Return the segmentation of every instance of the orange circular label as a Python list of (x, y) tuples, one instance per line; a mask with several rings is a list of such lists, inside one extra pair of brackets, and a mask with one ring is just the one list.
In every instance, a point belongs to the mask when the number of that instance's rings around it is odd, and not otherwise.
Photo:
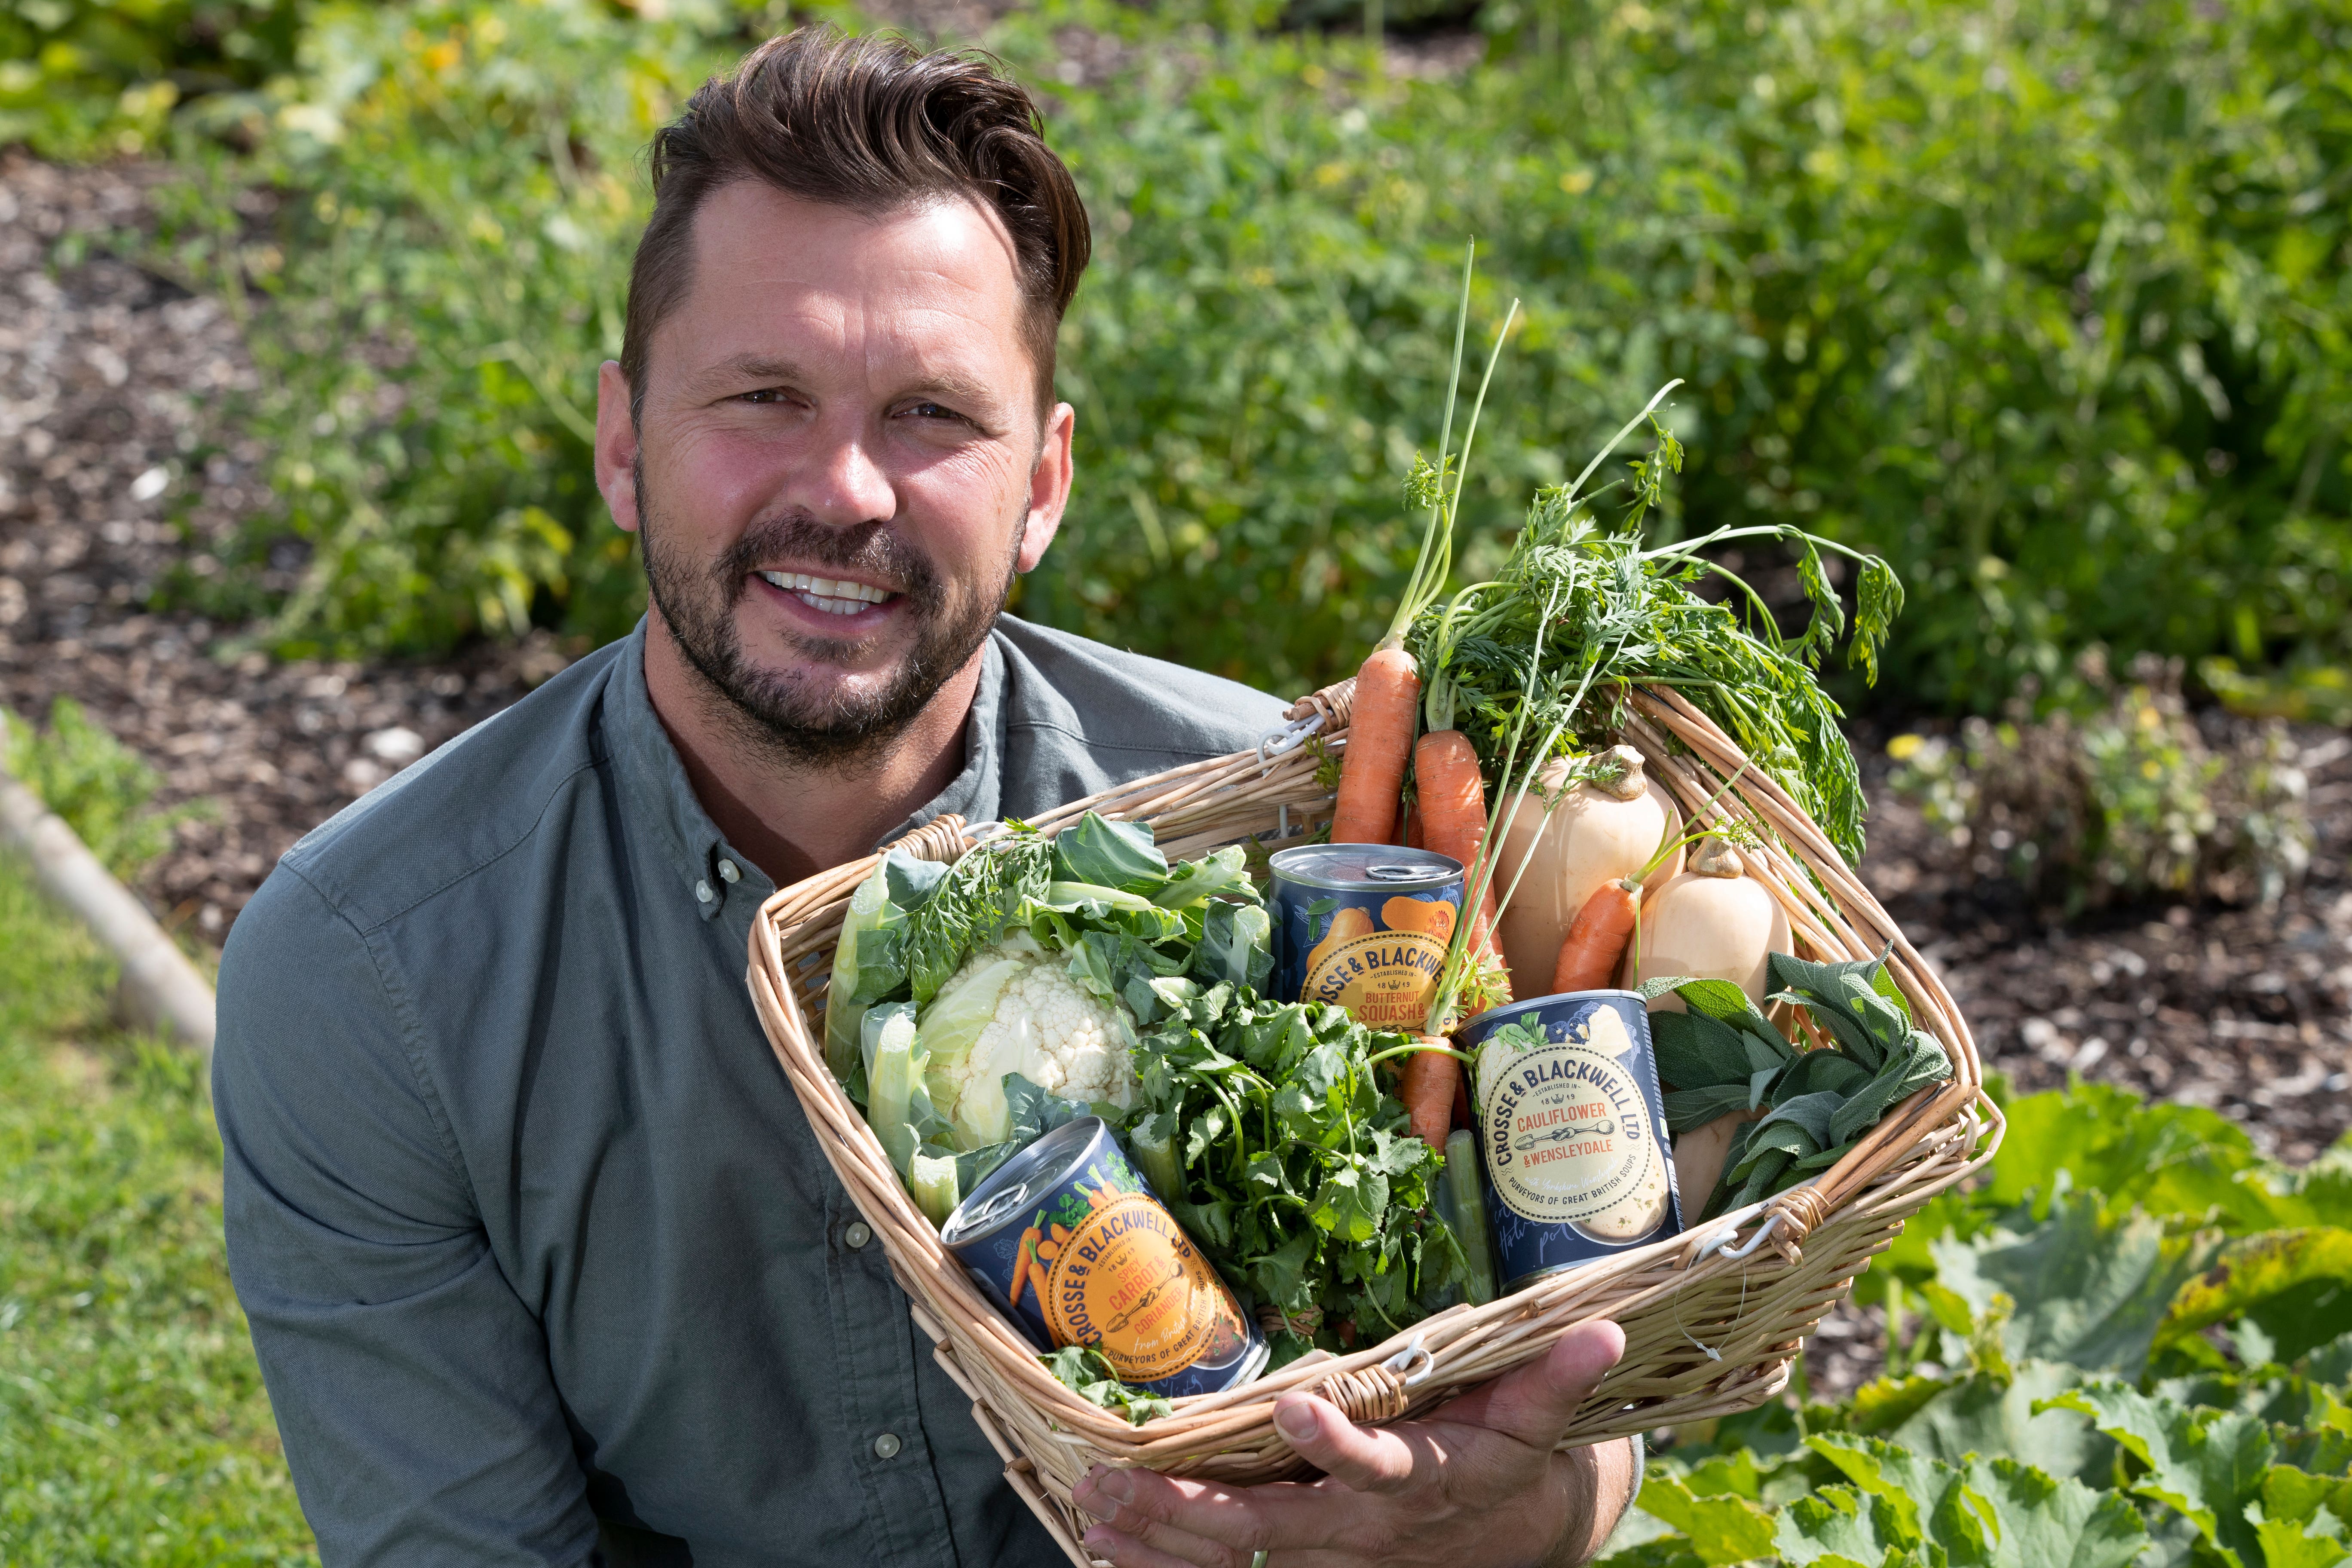
[(1055, 1343), (1093, 1345), (1128, 1383), (1154, 1382), (1202, 1362), (1218, 1364), (1238, 1352), (1247, 1337), (1237, 1305), (1222, 1281), (1157, 1201), (1139, 1194), (1118, 1194), (1089, 1213), (1056, 1250), (1049, 1267), (1043, 1305)]
[(1311, 955), (1300, 1000), (1339, 1005), (1370, 1028), (1416, 1031), (1423, 1025), (1444, 966), (1446, 938), (1418, 931), (1381, 930), (1318, 946)]

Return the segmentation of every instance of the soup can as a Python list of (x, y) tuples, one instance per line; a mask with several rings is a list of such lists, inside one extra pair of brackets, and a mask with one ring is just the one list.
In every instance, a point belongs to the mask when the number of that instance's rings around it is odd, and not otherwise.
[(1266, 1364), (1269, 1348), (1231, 1289), (1189, 1239), (1131, 1163), (1101, 1118), (1075, 1119), (1003, 1163), (950, 1215), (940, 1237), (988, 1300), (1015, 1320), (1043, 1352), (1080, 1344), (1099, 1352), (1123, 1383), (1168, 1398), (1215, 1392), (1255, 1379)]
[(1547, 1275), (1679, 1234), (1683, 1226), (1645, 1005), (1638, 994), (1626, 991), (1592, 991), (1538, 997), (1490, 1009), (1464, 1026), (1458, 1039), (1473, 1059), (1474, 1104), (1485, 1176), (1483, 1186), (1503, 1291), (1521, 1289)]
[(1298, 847), (1271, 856), (1276, 998), (1339, 1005), (1370, 1028), (1411, 1033), (1423, 1028), (1462, 906), (1465, 868), (1459, 861), (1433, 851), (1383, 845), (1341, 844)]

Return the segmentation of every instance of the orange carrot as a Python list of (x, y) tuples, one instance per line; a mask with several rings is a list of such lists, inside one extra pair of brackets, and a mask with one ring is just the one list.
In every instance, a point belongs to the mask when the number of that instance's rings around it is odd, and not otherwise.
[[(1478, 758), (1463, 732), (1449, 729), (1423, 735), (1415, 749), (1415, 772), (1424, 847), (1472, 868), (1484, 843), (1488, 824)], [(1496, 898), (1491, 876), (1483, 893), (1471, 942), (1472, 952), (1494, 952), (1492, 931), (1496, 912)]]
[(1607, 881), (1591, 894), (1576, 916), (1563, 940), (1551, 987), (1556, 994), (1612, 987), (1634, 928), (1641, 894), (1639, 879), (1626, 878)]
[[(1397, 1096), (1409, 1112), (1412, 1132), (1441, 1153), (1452, 1127), (1456, 1086), (1460, 1079), (1460, 1064), (1454, 1057), (1440, 1050), (1415, 1051), (1404, 1058)], [(1442, 1037), (1427, 1037), (1428, 1043), (1444, 1044)]]
[(1358, 674), (1330, 838), (1332, 843), (1385, 843), (1395, 827), (1406, 763), (1415, 729), (1421, 686), (1413, 657), (1400, 647), (1384, 645), (1366, 658)]

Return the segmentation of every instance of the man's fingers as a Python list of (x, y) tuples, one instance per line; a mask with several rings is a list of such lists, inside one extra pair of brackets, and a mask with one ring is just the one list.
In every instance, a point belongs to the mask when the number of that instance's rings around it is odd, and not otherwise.
[[(1108, 1524), (1099, 1524), (1084, 1532), (1082, 1542), (1091, 1552), (1110, 1562), (1117, 1568), (1224, 1568), (1229, 1563), (1235, 1568), (1251, 1568), (1255, 1553), (1218, 1558), (1205, 1554), (1185, 1555), (1171, 1552)], [(1220, 1547), (1216, 1550), (1231, 1552), (1232, 1549)]]
[[(1114, 1532), (1184, 1562), (1219, 1568), (1231, 1562), (1248, 1568), (1256, 1551), (1273, 1545), (1265, 1511), (1247, 1489), (1168, 1478), (1149, 1470), (1096, 1468), (1074, 1488), (1074, 1500)], [(1113, 1558), (1126, 1568), (1126, 1559)]]
[(1382, 1493), (1400, 1489), (1412, 1479), (1413, 1453), (1405, 1441), (1386, 1428), (1356, 1426), (1331, 1403), (1315, 1394), (1285, 1394), (1277, 1400), (1274, 1417), (1276, 1427), (1301, 1458), (1352, 1490)]
[(1511, 1436), (1548, 1453), (1566, 1432), (1579, 1408), (1623, 1353), (1624, 1337), (1617, 1323), (1597, 1320), (1572, 1327), (1542, 1356), (1482, 1385), (1436, 1409), (1429, 1418), (1433, 1422), (1456, 1422), (1482, 1426)]
[[(1332, 1551), (1363, 1518), (1360, 1509), (1333, 1504), (1346, 1495), (1323, 1483), (1276, 1482), (1244, 1488), (1164, 1477), (1144, 1469), (1114, 1470), (1098, 1466), (1074, 1489), (1074, 1500), (1117, 1532), (1156, 1546), (1190, 1562), (1223, 1562), (1211, 1554), (1215, 1547), (1229, 1550), (1233, 1560), (1247, 1568), (1257, 1550), (1267, 1550), (1286, 1564), (1297, 1552)], [(1202, 1544), (1154, 1531), (1161, 1525)]]

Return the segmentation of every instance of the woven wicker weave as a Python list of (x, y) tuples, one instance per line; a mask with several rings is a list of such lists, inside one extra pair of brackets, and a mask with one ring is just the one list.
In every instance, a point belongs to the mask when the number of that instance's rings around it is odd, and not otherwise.
[[(1626, 1332), (1626, 1353), (1580, 1412), (1562, 1447), (1755, 1407), (1780, 1392), (1803, 1338), (1925, 1202), (1990, 1159), (2001, 1131), (1968, 1027), (1943, 985), (1811, 820), (1696, 710), (1671, 690), (1634, 691), (1626, 736), (1696, 821), (1745, 817), (1766, 841), (1748, 867), (1785, 909), (1801, 955), (1829, 962), (1871, 956), (1893, 944), (1888, 972), (1955, 1063), (1955, 1078), (1899, 1105), (1844, 1159), (1812, 1183), (1655, 1244), (1578, 1268), (1484, 1306), (1449, 1308), (1391, 1341), (1340, 1358), (1316, 1352), (1241, 1388), (1175, 1401), (1174, 1414), (1138, 1426), (1078, 1398), (1050, 1377), (1015, 1324), (982, 1298), (907, 1196), (877, 1141), (826, 1070), (815, 1025), (847, 896), (874, 868), (873, 858), (837, 868), (774, 894), (752, 926), (749, 982), (766, 1032), (829, 1161), (877, 1235), (942, 1367), (973, 1400), (973, 1416), (1006, 1463), (1006, 1477), (1077, 1564), (1093, 1561), (1077, 1542), (1088, 1521), (1070, 1502), (1071, 1487), (1097, 1462), (1244, 1484), (1297, 1476), (1304, 1468), (1271, 1424), (1274, 1397), (1295, 1389), (1322, 1392), (1360, 1421), (1408, 1417), (1541, 1352), (1574, 1323), (1612, 1318)], [(1196, 763), (1062, 807), (1036, 820), (1052, 833), (1087, 812), (1150, 823), (1171, 860), (1250, 837), (1302, 838), (1332, 804), (1316, 781), (1317, 748), (1294, 746)], [(1343, 747), (1352, 680), (1305, 699), (1292, 710), (1293, 732), (1320, 730), (1326, 746)], [(961, 820), (949, 816), (901, 841), (919, 857), (950, 862), (970, 847)], [(1736, 788), (1712, 807), (1706, 801), (1736, 773)]]

